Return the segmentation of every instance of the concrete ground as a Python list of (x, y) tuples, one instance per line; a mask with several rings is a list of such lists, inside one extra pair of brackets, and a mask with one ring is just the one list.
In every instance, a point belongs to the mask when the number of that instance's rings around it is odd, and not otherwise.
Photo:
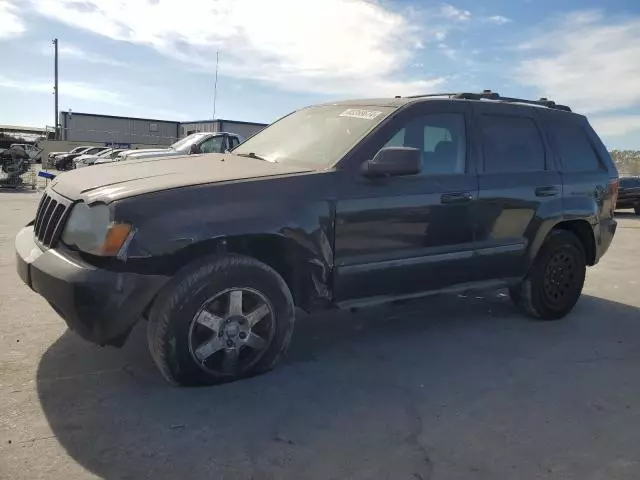
[(570, 317), (561, 322), (537, 323), (518, 315), (502, 292), (437, 297), (392, 308), (300, 319), (287, 359), (273, 373), (229, 385), (186, 390), (168, 386), (154, 368), (146, 349), (143, 325), (136, 330), (123, 350), (94, 347), (71, 334), (46, 302), (21, 283), (14, 272), (13, 236), (35, 211), (37, 193), (0, 193), (0, 478), (7, 479), (247, 479), (560, 479), (601, 480), (640, 479), (640, 218), (624, 214), (612, 248), (598, 267), (590, 269), (583, 297)]

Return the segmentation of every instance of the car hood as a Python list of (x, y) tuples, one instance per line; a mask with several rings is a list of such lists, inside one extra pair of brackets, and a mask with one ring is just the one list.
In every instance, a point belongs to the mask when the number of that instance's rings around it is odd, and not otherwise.
[(229, 181), (258, 178), (308, 172), (309, 168), (298, 165), (275, 163), (227, 154), (203, 154), (147, 160), (133, 160), (100, 165), (85, 169), (73, 170), (59, 175), (52, 181), (51, 186), (56, 192), (72, 200), (82, 200), (88, 203), (99, 202), (109, 202), (146, 193), (187, 186)]
[(131, 158), (135, 157), (139, 155), (146, 155), (150, 153), (164, 152), (169, 151), (174, 152), (174, 154), (178, 154), (176, 151), (168, 148), (150, 148), (148, 149), (138, 149), (132, 150), (128, 152), (127, 153), (123, 152), (127, 158)]
[(187, 155), (183, 152), (181, 152), (171, 149), (163, 149), (153, 150), (139, 150), (134, 153), (128, 154), (125, 158), (126, 160), (130, 160), (146, 158), (153, 158), (166, 157), (170, 156), (173, 157), (178, 156), (182, 156)]

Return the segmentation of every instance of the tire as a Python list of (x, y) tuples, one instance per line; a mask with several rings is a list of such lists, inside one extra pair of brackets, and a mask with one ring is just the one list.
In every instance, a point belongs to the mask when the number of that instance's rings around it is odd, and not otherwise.
[(634, 207), (634, 211), (636, 216), (640, 216), (640, 205)]
[[(232, 254), (200, 259), (180, 271), (159, 294), (150, 311), (147, 335), (151, 356), (162, 374), (169, 383), (185, 386), (209, 385), (228, 382), (262, 373), (272, 369), (288, 348), (293, 331), (295, 316), (292, 295), (283, 278), (269, 266), (250, 257)], [(239, 309), (231, 307), (241, 290)], [(257, 347), (249, 341), (257, 337), (262, 341)]]
[(539, 320), (557, 320), (566, 316), (575, 306), (581, 294), (586, 274), (586, 256), (581, 242), (573, 233), (561, 229), (551, 231), (540, 250), (530, 271), (521, 284), (509, 289), (512, 302), (530, 316)]

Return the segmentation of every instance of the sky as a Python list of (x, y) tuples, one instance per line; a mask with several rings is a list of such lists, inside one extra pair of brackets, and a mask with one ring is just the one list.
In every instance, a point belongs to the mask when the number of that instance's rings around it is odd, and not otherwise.
[(52, 38), (59, 38), (60, 110), (183, 121), (213, 118), (216, 57), (219, 53), (216, 118), (268, 123), (293, 110), (314, 103), (342, 99), (490, 89), (503, 95), (525, 98), (547, 97), (586, 114), (609, 148), (640, 149), (640, 2), (633, 0), (553, 0), (454, 0), (447, 2), (424, 0), (0, 0), (0, 124), (35, 126), (54, 125)]

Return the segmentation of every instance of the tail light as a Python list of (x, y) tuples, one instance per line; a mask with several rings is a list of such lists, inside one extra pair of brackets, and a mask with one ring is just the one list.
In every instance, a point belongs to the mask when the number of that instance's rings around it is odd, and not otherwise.
[(613, 210), (615, 210), (619, 192), (619, 180), (620, 179), (616, 178), (615, 179), (611, 179), (609, 183), (609, 188), (611, 192), (612, 198), (612, 204)]

